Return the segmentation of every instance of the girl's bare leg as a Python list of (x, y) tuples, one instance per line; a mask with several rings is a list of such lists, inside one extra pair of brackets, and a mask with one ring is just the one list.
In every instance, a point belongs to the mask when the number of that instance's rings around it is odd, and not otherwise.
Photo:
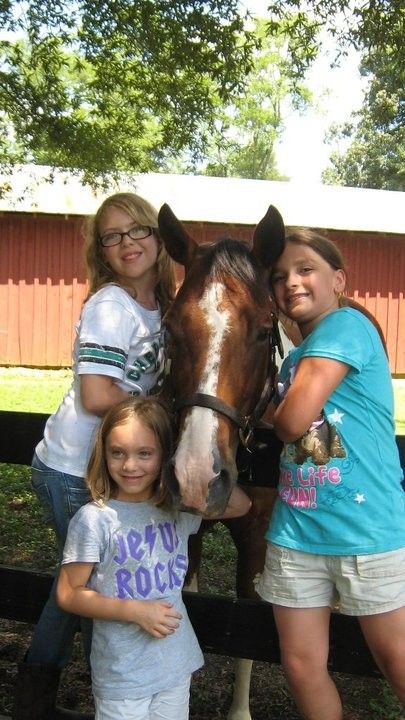
[(359, 622), (371, 652), (378, 666), (405, 708), (405, 607), (396, 610), (375, 615), (359, 617)]
[(294, 698), (302, 717), (306, 720), (342, 720), (343, 715), (341, 702), (336, 688), (327, 670), (327, 663), (329, 648), (329, 630), (330, 608), (295, 609), (274, 605), (273, 609), (279, 635), (282, 664)]

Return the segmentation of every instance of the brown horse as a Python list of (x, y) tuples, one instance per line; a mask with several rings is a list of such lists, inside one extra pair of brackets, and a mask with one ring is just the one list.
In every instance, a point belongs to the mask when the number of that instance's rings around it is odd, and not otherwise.
[[(225, 506), (232, 487), (239, 480), (236, 459), (239, 442), (249, 445), (253, 432), (269, 402), (275, 377), (275, 323), (269, 295), (269, 275), (271, 267), (283, 250), (285, 234), (283, 221), (277, 210), (271, 206), (254, 231), (252, 250), (240, 240), (223, 239), (214, 244), (198, 245), (189, 235), (168, 206), (164, 205), (159, 212), (159, 231), (170, 257), (185, 267), (184, 281), (171, 308), (164, 318), (168, 351), (171, 362), (170, 376), (171, 390), (179, 420), (179, 431), (177, 447), (173, 460), (172, 490), (183, 507), (209, 514), (219, 513)], [(230, 532), (238, 553), (236, 587), (238, 597), (256, 598), (252, 579), (263, 568), (266, 543), (264, 537), (275, 498), (275, 487), (246, 487), (253, 507), (245, 517), (224, 521)], [(229, 718), (236, 720), (249, 720), (249, 688), (251, 661), (241, 660), (236, 663), (234, 696)], [(190, 548), (190, 571), (197, 572), (200, 558), (202, 533)], [(268, 480), (274, 480), (278, 469), (278, 445), (275, 460), (267, 471)]]

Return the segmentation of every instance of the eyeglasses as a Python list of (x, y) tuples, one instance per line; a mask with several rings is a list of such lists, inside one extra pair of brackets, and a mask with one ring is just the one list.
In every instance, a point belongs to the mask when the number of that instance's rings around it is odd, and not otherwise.
[(148, 237), (153, 234), (153, 228), (147, 226), (143, 226), (137, 225), (124, 232), (117, 232), (109, 233), (98, 238), (100, 243), (104, 247), (110, 247), (121, 243), (124, 237), (127, 236), (133, 240), (140, 240)]

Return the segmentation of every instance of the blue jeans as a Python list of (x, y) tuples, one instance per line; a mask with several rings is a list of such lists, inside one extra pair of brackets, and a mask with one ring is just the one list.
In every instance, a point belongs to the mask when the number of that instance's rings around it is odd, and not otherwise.
[[(57, 606), (56, 597), (57, 572), (52, 587), (51, 592), (35, 628), (31, 645), (26, 658), (27, 663), (50, 664), (63, 668), (69, 662), (72, 652), (75, 633), (81, 628), (83, 645), (86, 658), (89, 665), (92, 628), (92, 621), (66, 612)], [(46, 523), (54, 529), (57, 537), (59, 552), (59, 561), (61, 560), (69, 522), (78, 509), (91, 499), (83, 478), (54, 470), (48, 467), (34, 454), (32, 465), (31, 482), (43, 510)]]

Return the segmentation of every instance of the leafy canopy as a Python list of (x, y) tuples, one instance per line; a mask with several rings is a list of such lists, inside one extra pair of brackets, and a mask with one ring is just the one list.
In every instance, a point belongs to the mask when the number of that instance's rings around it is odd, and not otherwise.
[(269, 39), (266, 35), (266, 24), (264, 20), (256, 20), (254, 33), (258, 43), (252, 57), (253, 66), (242, 92), (235, 93), (230, 104), (219, 107), (214, 131), (211, 135), (202, 172), (208, 175), (280, 180), (285, 178), (280, 175), (275, 156), (275, 145), (284, 130), (284, 115), (287, 104), (291, 105), (297, 109), (304, 109), (311, 99), (308, 91), (303, 84), (293, 80), (291, 63), (285, 52), (285, 40), (282, 35)]
[(243, 84), (243, 79), (250, 67), (253, 38), (243, 27), (243, 19), (238, 13), (236, 0), (74, 0), (32, 0), (22, 3), (17, 0), (5, 0), (0, 6), (0, 21), (7, 34), (1, 34), (0, 95), (0, 161), (3, 165), (30, 162), (83, 170), (87, 181), (111, 171), (152, 171), (160, 168), (164, 157), (174, 156), (187, 146), (195, 156), (201, 151), (202, 138), (198, 132), (202, 122), (212, 124), (217, 100), (224, 101)]
[(397, 58), (389, 53), (388, 48), (385, 53), (374, 51), (363, 60), (361, 67), (362, 73), (371, 76), (362, 109), (354, 114), (353, 121), (331, 129), (330, 142), (337, 141), (338, 147), (341, 141), (347, 138), (351, 141), (346, 152), (334, 151), (331, 156), (331, 166), (323, 173), (322, 180), (327, 183), (392, 190), (405, 191), (405, 104), (404, 100), (405, 76), (405, 66), (399, 64)]
[(404, 61), (405, 53), (403, 40), (405, 13), (403, 0), (307, 0), (303, 3), (302, 0), (274, 0), (268, 4), (269, 19), (268, 28), (269, 35), (277, 35), (280, 31), (284, 32), (288, 41), (290, 54), (297, 74), (301, 75), (319, 52), (319, 34), (321, 30), (326, 31), (333, 38), (342, 53), (350, 46), (360, 51), (372, 51), (383, 52), (388, 46), (398, 59)]
[(405, 190), (405, 130), (404, 119), (405, 97), (405, 45), (403, 41), (405, 22), (405, 8), (403, 0), (362, 0), (354, 2), (350, 0), (307, 0), (304, 4), (299, 0), (276, 0), (269, 5), (270, 18), (267, 31), (272, 36), (281, 32), (285, 32), (295, 77), (300, 78), (319, 52), (318, 38), (321, 31), (333, 37), (338, 47), (336, 62), (350, 45), (362, 53), (361, 73), (370, 79), (362, 109), (354, 115), (353, 120), (342, 127), (333, 127), (328, 139), (352, 141), (345, 152), (334, 151), (331, 157), (331, 166), (323, 174), (323, 182), (396, 190)]

